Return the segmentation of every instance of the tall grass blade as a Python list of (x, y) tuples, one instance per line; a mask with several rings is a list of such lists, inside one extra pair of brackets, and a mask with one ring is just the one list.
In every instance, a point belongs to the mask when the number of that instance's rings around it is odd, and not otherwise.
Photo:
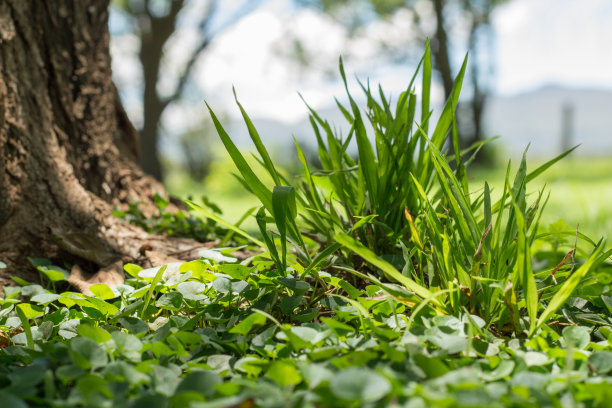
[(293, 225), (297, 213), (295, 195), (295, 191), (293, 187), (283, 186), (275, 186), (272, 195), (272, 202), (274, 210), (274, 218), (280, 235), (281, 243), (281, 258), (282, 270), (286, 271), (287, 235), (287, 230)]
[(152, 299), (155, 290), (159, 282), (161, 281), (163, 274), (167, 268), (167, 265), (162, 265), (164, 266), (160, 267), (150, 284), (150, 288), (148, 289), (147, 293), (144, 298), (144, 303), (141, 312), (141, 317), (144, 318), (149, 304)]
[(518, 280), (522, 287), (530, 323), (530, 334), (535, 330), (538, 307), (538, 297), (537, 288), (531, 262), (532, 262), (530, 247), (530, 242), (527, 236), (525, 221), (523, 214), (518, 207), (517, 203), (513, 200), (516, 216), (516, 221), (518, 233), (517, 236), (517, 252), (516, 271), (518, 276)]
[(335, 243), (321, 251), (315, 258), (307, 267), (303, 273), (301, 277), (307, 276), (310, 272), (316, 268), (324, 261), (335, 252), (341, 248), (341, 244)]
[(286, 269), (283, 269), (283, 264), (280, 258), (274, 241), (270, 236), (267, 230), (266, 224), (266, 217), (265, 210), (262, 206), (258, 212), (256, 216), (256, 221), (261, 234), (266, 244), (261, 247), (266, 247), (279, 272), (284, 275), (286, 273)]
[(426, 42), (425, 49), (423, 69), (422, 85), (421, 108), (421, 121), (420, 125), (423, 131), (426, 136), (428, 132), (428, 123), (430, 107), (431, 74), (432, 65), (431, 64), (431, 55), (429, 39)]
[(22, 310), (21, 305), (17, 304), (15, 310), (22, 324), (23, 330), (25, 334), (26, 338), (26, 343), (28, 348), (33, 349), (34, 347), (34, 343), (30, 324), (28, 318)]
[[(413, 280), (403, 275), (390, 264), (377, 256), (369, 249), (352, 237), (343, 233), (339, 233), (334, 238), (338, 243), (357, 254), (366, 261), (380, 269), (388, 277), (400, 283), (413, 292), (424, 299), (429, 298), (432, 294), (428, 289), (420, 285)], [(437, 300), (435, 303), (439, 306), (443, 307)]]
[(556, 157), (543, 164), (527, 175), (526, 180), (528, 182), (530, 182), (557, 162), (565, 157), (571, 153), (580, 146), (577, 145)]
[(455, 108), (457, 105), (462, 84), (467, 64), (467, 56), (466, 56), (459, 72), (455, 79), (453, 88), (449, 97), (444, 107), (433, 134), (431, 140), (438, 149), (441, 149), (446, 138), (446, 136), (452, 124)]
[(373, 150), (367, 135), (366, 129), (363, 122), (359, 108), (349, 92), (345, 73), (342, 60), (340, 58), (339, 65), (340, 71), (351, 106), (353, 112), (355, 136), (358, 148), (359, 158), (359, 166), (364, 178), (371, 204), (374, 208), (378, 208), (378, 175), (377, 164)]
[(247, 127), (250, 136), (265, 165), (264, 167), (270, 175), (274, 181), (275, 185), (279, 185), (281, 184), (278, 173), (275, 168), (267, 150), (264, 145), (257, 131), (250, 118), (243, 107), (238, 100), (235, 89), (233, 88), (234, 97), (243, 117), (243, 119)]
[[(211, 219), (217, 223), (252, 242), (261, 247), (264, 248), (266, 247), (265, 243), (255, 238), (243, 230), (232, 224), (226, 221), (220, 217), (202, 207), (195, 203), (187, 200), (186, 202), (190, 207), (203, 214), (207, 218)], [(254, 210), (250, 208), (249, 214)]]
[(227, 133), (208, 104), (206, 104), (216, 129), (225, 147), (234, 163), (252, 192), (257, 196), (267, 210), (273, 213), (272, 204), (272, 193), (259, 179), (255, 174)]

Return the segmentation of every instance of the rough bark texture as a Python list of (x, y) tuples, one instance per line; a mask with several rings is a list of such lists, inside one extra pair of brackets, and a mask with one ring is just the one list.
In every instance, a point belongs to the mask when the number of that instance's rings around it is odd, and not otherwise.
[(126, 225), (111, 215), (113, 207), (134, 199), (145, 201), (156, 192), (163, 193), (164, 189), (156, 180), (142, 172), (138, 165), (138, 135), (123, 110), (111, 77), (108, 23), (108, 0), (61, 0), (49, 1), (27, 0), (1, 0), (0, 5), (0, 260), (8, 264), (8, 269), (0, 269), (0, 285), (7, 283), (10, 276), (17, 275), (27, 280), (37, 281), (38, 273), (28, 267), (27, 256), (40, 256), (67, 259), (89, 272), (128, 260), (141, 260), (147, 253), (165, 253), (183, 250), (192, 245), (192, 241), (170, 241), (163, 237), (150, 236), (137, 228)]

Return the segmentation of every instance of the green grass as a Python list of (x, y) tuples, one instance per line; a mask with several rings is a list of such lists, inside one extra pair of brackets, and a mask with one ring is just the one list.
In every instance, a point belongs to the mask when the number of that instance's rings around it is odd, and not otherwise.
[[(93, 297), (68, 291), (68, 270), (45, 259), (31, 259), (45, 286), (14, 278), (18, 286), (3, 288), (0, 304), (0, 401), (11, 407), (306, 407), (607, 407), (612, 396), (612, 265), (605, 241), (594, 240), (556, 220), (560, 216), (569, 224), (579, 219), (577, 188), (586, 188), (581, 175), (590, 180), (584, 198), (605, 191), (604, 164), (573, 161), (554, 158), (535, 166), (524, 159), (502, 171), (470, 173), (471, 150), (454, 156), (442, 148), (448, 144), (459, 150), (454, 116), (463, 70), (437, 124), (429, 123), (430, 60), (427, 48), (421, 66), (423, 95), (417, 97), (411, 83), (393, 107), (380, 88), (375, 97), (369, 86), (362, 86), (368, 105), (361, 109), (349, 95), (350, 107), (339, 106), (351, 129), (346, 135), (337, 134), (314, 110), (309, 110), (323, 169), (313, 169), (295, 145), (304, 171), (296, 178), (285, 175), (261, 141), (244, 108), (238, 104), (256, 149), (255, 157), (241, 153), (210, 110), (221, 139), (237, 169), (235, 177), (219, 170), (207, 180), (209, 200), (219, 202), (224, 195), (242, 206), (224, 209), (232, 222), (249, 207), (242, 188), (256, 198), (252, 216), (257, 236), (220, 218), (213, 206), (184, 184), (193, 198), (188, 205), (203, 218), (165, 213), (165, 202), (157, 197), (161, 216), (146, 220), (134, 205), (122, 216), (148, 230), (200, 238), (225, 236), (223, 246), (234, 245), (256, 254), (241, 262), (228, 255), (239, 248), (201, 250), (200, 259), (144, 269), (134, 264), (123, 265), (128, 279), (113, 289), (101, 283), (90, 287)], [(549, 196), (540, 188), (545, 181), (559, 196), (548, 201), (557, 215), (545, 206)], [(351, 158), (345, 150), (350, 140), (356, 138), (360, 159)], [(414, 117), (418, 100), (424, 111), (420, 118)]]
[[(574, 157), (570, 156), (553, 166), (532, 183), (531, 188), (533, 193), (544, 187), (550, 192), (550, 198), (542, 218), (542, 224), (546, 227), (562, 218), (569, 227), (574, 228), (578, 225), (581, 232), (595, 239), (611, 236), (612, 230), (612, 162), (608, 158)], [(257, 198), (250, 194), (232, 177), (227, 175), (235, 169), (228, 156), (222, 156), (213, 164), (211, 172), (203, 182), (191, 180), (184, 174), (173, 173), (167, 182), (168, 191), (175, 196), (185, 199), (189, 197), (198, 198), (203, 195), (208, 197), (222, 208), (224, 216), (228, 221), (237, 221), (248, 209), (259, 205)], [(505, 172), (505, 165), (499, 164), (484, 169), (476, 167), (470, 171), (470, 184), (474, 190), (481, 188), (486, 179), (494, 191), (493, 196), (501, 194)], [(252, 218), (243, 225), (251, 232), (257, 231), (256, 221)], [(529, 166), (534, 168), (543, 162), (528, 157)]]
[[(531, 190), (536, 191), (544, 187), (550, 191), (550, 198), (541, 221), (544, 226), (562, 219), (571, 228), (578, 226), (580, 231), (594, 239), (612, 236), (612, 170), (612, 161), (605, 158), (570, 157), (559, 162), (532, 183)], [(485, 180), (499, 193), (503, 187), (504, 169), (499, 166), (494, 168), (482, 169), (477, 168), (471, 171), (471, 184), (475, 186), (481, 186)], [(534, 164), (531, 166), (537, 166), (538, 162), (533, 159)]]

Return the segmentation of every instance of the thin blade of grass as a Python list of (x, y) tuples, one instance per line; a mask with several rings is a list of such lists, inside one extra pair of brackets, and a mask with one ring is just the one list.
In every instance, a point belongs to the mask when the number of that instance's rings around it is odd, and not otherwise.
[[(251, 207), (241, 216), (234, 226), (234, 227), (239, 229), (240, 225), (258, 208), (256, 207)], [(222, 246), (233, 237), (236, 232), (233, 228), (229, 228), (229, 230), (226, 235), (222, 238), (218, 245), (218, 246)], [(227, 223), (231, 226), (233, 224)]]
[(281, 261), (284, 271), (286, 270), (287, 240), (288, 223), (292, 223), (297, 213), (294, 188), (286, 186), (275, 186), (272, 195), (272, 202), (274, 210), (274, 217), (281, 239)]
[[(243, 230), (225, 220), (195, 203), (187, 200), (186, 203), (192, 208), (197, 211), (201, 213), (207, 218), (211, 219), (217, 223), (243, 237), (261, 247), (265, 248), (265, 243), (253, 237)], [(253, 209), (248, 210), (252, 211)]]
[(243, 117), (243, 119), (247, 127), (250, 136), (265, 165), (264, 167), (270, 175), (274, 181), (277, 186), (281, 184), (278, 173), (275, 168), (267, 150), (264, 145), (256, 129), (247, 113), (243, 107), (238, 100), (235, 89), (233, 87), (234, 98), (235, 96), (235, 101), (239, 108)]
[(581, 145), (577, 145), (556, 157), (543, 164), (527, 175), (526, 180), (528, 182), (530, 182), (557, 162), (565, 157), (571, 153)]
[(268, 211), (272, 212), (272, 193), (259, 179), (254, 173), (242, 155), (225, 130), (208, 104), (206, 104), (216, 129), (227, 151), (244, 179), (245, 182), (251, 190), (259, 199)]
[(15, 310), (18, 316), (21, 321), (22, 325), (26, 338), (26, 343), (28, 348), (33, 349), (34, 347), (34, 343), (30, 324), (29, 320), (21, 308), (21, 305), (17, 304)]
[(426, 136), (428, 132), (428, 123), (430, 107), (431, 74), (432, 65), (431, 64), (431, 56), (429, 39), (427, 39), (425, 47), (425, 53), (423, 59), (424, 60), (423, 67), (422, 87), (421, 108), (421, 123), (420, 125), (423, 131)]
[(163, 274), (167, 268), (167, 265), (162, 265), (164, 266), (160, 267), (150, 284), (150, 288), (149, 288), (145, 297), (144, 298), (144, 303), (141, 312), (141, 316), (144, 320), (145, 313), (151, 300), (157, 284), (161, 281)]
[(315, 258), (308, 266), (303, 273), (302, 277), (306, 276), (326, 259), (330, 256), (335, 252), (341, 248), (341, 244), (335, 243), (325, 249), (318, 254)]
[(362, 120), (360, 111), (358, 106), (348, 91), (348, 86), (342, 60), (340, 57), (339, 64), (340, 72), (344, 83), (345, 89), (349, 98), (354, 118), (355, 136), (358, 148), (359, 158), (359, 166), (363, 175), (364, 179), (369, 195), (370, 201), (373, 207), (377, 209), (378, 199), (378, 175), (377, 164), (373, 150), (367, 135), (366, 129)]
[(524, 216), (518, 207), (517, 203), (513, 199), (513, 204), (515, 208), (517, 231), (517, 257), (516, 268), (519, 281), (522, 287), (530, 323), (530, 334), (534, 329), (535, 331), (538, 305), (538, 296), (536, 283), (532, 268), (532, 264), (530, 244), (527, 234)]
[(284, 275), (287, 271), (282, 269), (282, 263), (280, 258), (276, 247), (273, 240), (268, 233), (266, 226), (266, 217), (265, 210), (262, 206), (259, 210), (256, 216), (256, 221), (266, 245), (261, 246), (267, 248), (270, 255), (280, 273)]
[[(341, 232), (333, 238), (341, 245), (354, 252), (368, 262), (383, 271), (383, 273), (392, 279), (400, 283), (413, 292), (422, 298), (426, 298), (430, 297), (432, 293), (426, 288), (420, 285), (413, 280), (403, 275), (390, 264), (377, 256), (372, 251), (350, 236)], [(438, 302), (434, 302), (439, 306), (443, 308), (445, 307)]]
[(467, 64), (467, 56), (466, 56), (459, 72), (455, 79), (451, 94), (444, 107), (433, 134), (431, 140), (438, 149), (441, 149), (446, 138), (448, 131), (452, 124), (452, 118), (454, 114), (454, 108), (457, 104)]

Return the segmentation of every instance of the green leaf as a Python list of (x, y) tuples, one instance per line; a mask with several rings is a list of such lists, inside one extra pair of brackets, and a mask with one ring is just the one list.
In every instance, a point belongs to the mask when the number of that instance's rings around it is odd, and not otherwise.
[(4, 406), (14, 408), (28, 408), (29, 406), (28, 404), (18, 397), (3, 390), (0, 390), (0, 400)]
[(446, 374), (450, 371), (448, 367), (440, 358), (436, 357), (429, 357), (422, 354), (416, 354), (412, 356), (412, 357), (417, 366), (421, 368), (424, 371), (428, 378), (436, 378), (442, 376)]
[(249, 333), (255, 326), (259, 326), (264, 325), (266, 321), (266, 317), (259, 313), (253, 313), (229, 330), (230, 333), (233, 333), (245, 335)]
[(215, 391), (214, 387), (222, 383), (222, 378), (215, 372), (198, 370), (187, 374), (178, 386), (176, 390), (177, 393), (189, 391), (203, 393), (208, 398), (214, 395)]
[(104, 367), (108, 362), (108, 357), (104, 350), (92, 339), (85, 337), (77, 337), (71, 340), (70, 347), (73, 352), (71, 355), (73, 362), (78, 366), (86, 370)]
[(293, 278), (289, 278), (279, 277), (278, 282), (294, 291), (295, 295), (300, 296), (306, 293), (310, 289), (310, 285), (307, 281), (300, 280)]
[(39, 266), (36, 268), (52, 282), (68, 281), (70, 273), (66, 270), (57, 266)]
[(164, 273), (168, 265), (163, 265), (165, 266), (160, 267), (156, 273), (144, 298), (144, 302), (143, 307), (141, 311), (141, 314), (143, 317), (153, 296), (153, 293), (156, 287), (161, 280)]
[(98, 343), (103, 343), (111, 340), (111, 334), (105, 330), (99, 327), (95, 327), (88, 324), (80, 324), (77, 328), (77, 333), (81, 336), (88, 338)]
[(28, 303), (22, 303), (17, 305), (17, 310), (20, 310), (27, 319), (33, 319), (44, 314), (44, 308), (41, 307), (37, 305), (32, 305)]
[(47, 305), (52, 302), (60, 298), (61, 296), (57, 294), (47, 293), (41, 293), (32, 297), (30, 301), (38, 303), (45, 305)]
[(113, 299), (118, 296), (116, 295), (115, 295), (113, 291), (110, 287), (105, 284), (101, 283), (102, 284), (96, 284), (89, 287), (90, 291), (97, 297), (103, 300)]
[(588, 359), (589, 363), (593, 366), (596, 372), (600, 374), (606, 374), (612, 371), (612, 352), (608, 351), (595, 351), (590, 355)]
[(304, 303), (304, 298), (301, 296), (291, 296), (287, 297), (283, 297), (280, 301), (279, 305), (282, 312), (286, 315), (292, 315), (295, 309), (303, 303)]
[(76, 385), (80, 392), (87, 398), (92, 394), (96, 394), (101, 395), (107, 398), (113, 398), (113, 394), (108, 387), (107, 381), (100, 376), (88, 373), (78, 379)]
[(223, 264), (217, 266), (217, 272), (219, 272), (228, 275), (233, 279), (242, 280), (246, 280), (250, 274), (250, 268), (244, 265), (240, 264)]
[(138, 274), (143, 268), (137, 265), (129, 263), (126, 263), (123, 268), (125, 272), (126, 272), (131, 276), (135, 278), (138, 278)]
[(199, 282), (191, 281), (186, 282), (182, 282), (177, 285), (177, 291), (181, 293), (184, 299), (193, 300), (202, 300), (207, 298), (207, 296), (201, 293), (207, 289), (207, 287), (205, 284)]
[(349, 333), (357, 332), (355, 328), (339, 321), (335, 319), (322, 317), (321, 320), (324, 323), (338, 336), (345, 336)]
[(134, 335), (127, 333), (123, 331), (114, 331), (111, 335), (113, 340), (119, 349), (124, 353), (128, 352), (132, 352), (136, 353), (136, 360), (141, 358), (140, 352), (143, 347), (143, 343)]
[(566, 348), (569, 347), (580, 350), (584, 349), (589, 345), (590, 341), (590, 330), (585, 327), (577, 326), (568, 326), (563, 329), (562, 334), (563, 340), (564, 338)]
[(177, 291), (172, 291), (164, 294), (158, 299), (156, 303), (156, 307), (163, 309), (169, 310), (176, 311), (180, 310), (182, 305), (183, 297), (181, 293)]
[(232, 293), (234, 294), (238, 294), (245, 290), (248, 286), (248, 282), (242, 281), (233, 282), (228, 279), (223, 277), (219, 277), (212, 283), (212, 287), (218, 292), (224, 294)]
[(24, 306), (31, 306), (28, 304), (18, 304), (15, 309), (16, 312), (22, 324), (26, 338), (26, 343), (29, 349), (33, 349), (34, 345), (31, 328), (29, 323), (29, 319), (26, 314)]
[(360, 367), (352, 367), (341, 371), (330, 380), (330, 391), (338, 398), (346, 400), (359, 401), (362, 403), (367, 403), (379, 400), (387, 395), (391, 390), (391, 384), (386, 378), (379, 374), (366, 368)]
[(134, 334), (145, 333), (149, 332), (149, 327), (146, 322), (136, 317), (122, 317), (118, 319), (118, 322), (129, 332)]
[(293, 360), (284, 359), (286, 360), (277, 360), (273, 361), (267, 371), (266, 376), (274, 381), (282, 387), (290, 385), (294, 386), (302, 382), (302, 377), (300, 373), (297, 369)]
[(28, 261), (34, 266), (36, 267), (41, 266), (52, 266), (52, 262), (48, 259), (47, 258), (43, 258), (27, 257)]

